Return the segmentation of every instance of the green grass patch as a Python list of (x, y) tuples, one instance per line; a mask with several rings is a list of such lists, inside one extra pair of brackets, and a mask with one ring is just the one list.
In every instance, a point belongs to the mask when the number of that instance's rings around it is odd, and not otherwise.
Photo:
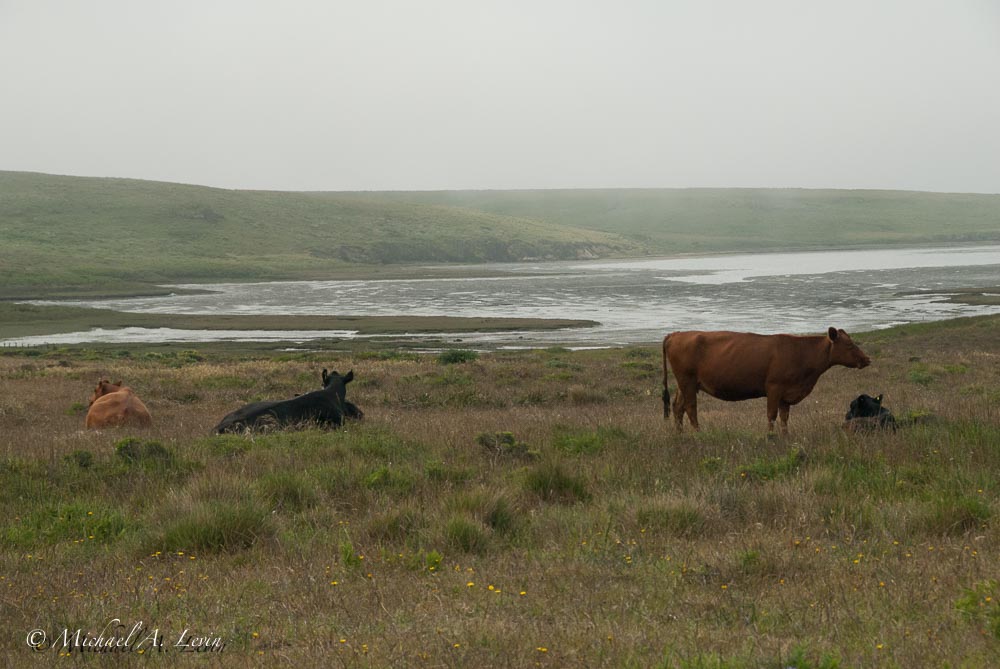
[(794, 449), (784, 456), (771, 459), (758, 459), (740, 469), (740, 478), (751, 481), (764, 481), (773, 480), (789, 476), (798, 471), (802, 467), (806, 460), (805, 452), (800, 449)]
[(417, 481), (415, 475), (408, 469), (386, 465), (375, 469), (367, 474), (363, 480), (365, 487), (374, 490), (388, 492), (398, 496), (406, 495), (416, 487)]
[(970, 531), (984, 529), (992, 516), (992, 509), (982, 498), (965, 495), (945, 495), (927, 503), (922, 516), (921, 529), (929, 534), (946, 535), (962, 535)]
[(1000, 583), (994, 579), (977, 582), (971, 587), (963, 589), (961, 596), (956, 601), (955, 606), (967, 621), (980, 629), (982, 633), (990, 635), (996, 639), (1000, 639)]
[(413, 537), (415, 533), (427, 527), (429, 521), (423, 512), (410, 506), (403, 507), (387, 511), (373, 518), (368, 527), (369, 534), (377, 541), (388, 541), (395, 545), (403, 544)]
[(539, 455), (538, 451), (532, 450), (526, 442), (518, 440), (512, 432), (496, 432), (492, 433), (479, 433), (476, 438), (476, 443), (493, 456), (508, 457), (518, 459), (536, 459)]
[(177, 513), (178, 517), (167, 521), (160, 534), (148, 546), (150, 551), (174, 552), (181, 551), (201, 553), (206, 552), (237, 552), (249, 548), (260, 541), (274, 537), (275, 528), (265, 507), (249, 501), (232, 502), (220, 501), (209, 501), (195, 505), (192, 509)]
[(525, 489), (545, 501), (565, 503), (585, 502), (591, 499), (591, 495), (583, 478), (566, 472), (560, 463), (553, 461), (544, 461), (528, 471), (525, 480)]
[(455, 515), (448, 520), (444, 530), (445, 536), (450, 546), (466, 553), (481, 553), (485, 551), (489, 543), (489, 532), (481, 523), (462, 515)]
[(572, 428), (564, 426), (558, 426), (552, 443), (557, 450), (574, 455), (590, 455), (599, 453), (604, 450), (606, 446), (612, 443), (619, 443), (626, 439), (627, 435), (622, 429), (610, 427), (601, 427), (595, 430)]
[(73, 500), (66, 502), (46, 503), (34, 509), (25, 516), (11, 519), (0, 529), (0, 541), (8, 548), (27, 550), (37, 549), (40, 545), (67, 542), (83, 544), (90, 542), (106, 544), (115, 542), (128, 533), (137, 533), (141, 525), (126, 517), (122, 512), (103, 503)]
[(479, 355), (476, 351), (461, 349), (450, 349), (440, 353), (437, 358), (439, 364), (446, 365), (460, 364), (474, 361), (478, 359)]
[(438, 460), (434, 460), (426, 463), (424, 469), (425, 474), (429, 480), (440, 483), (461, 484), (466, 482), (473, 478), (474, 472), (470, 469), (450, 466)]
[(174, 454), (159, 441), (151, 440), (144, 440), (132, 437), (128, 437), (115, 443), (114, 448), (115, 455), (122, 461), (129, 464), (138, 464), (160, 468), (174, 467), (176, 460)]
[(661, 532), (678, 537), (689, 537), (701, 535), (706, 528), (707, 524), (704, 514), (698, 509), (687, 503), (680, 502), (669, 504), (660, 504), (644, 507), (636, 511), (636, 521), (641, 527), (653, 532)]
[(279, 471), (266, 474), (259, 481), (257, 485), (261, 497), (278, 510), (285, 510), (295, 513), (313, 507), (318, 503), (319, 499), (315, 483), (307, 477), (297, 473)]

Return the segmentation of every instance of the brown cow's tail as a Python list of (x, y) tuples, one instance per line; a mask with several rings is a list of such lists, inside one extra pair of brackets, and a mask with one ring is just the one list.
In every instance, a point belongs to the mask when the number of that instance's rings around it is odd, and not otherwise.
[(662, 394), (663, 408), (663, 416), (665, 420), (670, 417), (670, 396), (668, 386), (668, 347), (670, 336), (669, 334), (664, 338), (662, 347), (663, 357), (663, 390)]

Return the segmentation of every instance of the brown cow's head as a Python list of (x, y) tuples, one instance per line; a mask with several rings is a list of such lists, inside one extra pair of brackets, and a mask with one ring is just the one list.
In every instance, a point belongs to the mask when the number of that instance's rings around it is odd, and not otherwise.
[(97, 384), (94, 390), (92, 397), (90, 398), (88, 406), (93, 404), (97, 399), (107, 394), (119, 391), (123, 385), (121, 380), (114, 384), (106, 379), (101, 379)]
[(870, 358), (856, 345), (844, 330), (832, 327), (828, 328), (828, 336), (832, 345), (830, 351), (830, 365), (842, 365), (848, 367), (860, 369), (868, 366), (871, 362)]

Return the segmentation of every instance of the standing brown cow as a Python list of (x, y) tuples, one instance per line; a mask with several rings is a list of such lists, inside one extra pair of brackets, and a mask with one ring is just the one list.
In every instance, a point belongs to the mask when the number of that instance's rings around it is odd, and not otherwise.
[(114, 384), (102, 379), (97, 385), (91, 398), (88, 412), (85, 421), (85, 427), (96, 429), (120, 426), (126, 424), (147, 427), (152, 424), (150, 413), (142, 402), (133, 392), (131, 388), (124, 386), (120, 380)]
[(766, 397), (769, 430), (773, 430), (775, 421), (780, 413), (782, 433), (786, 433), (789, 409), (809, 395), (821, 375), (835, 364), (859, 369), (870, 365), (870, 358), (855, 344), (844, 330), (830, 327), (826, 335), (800, 336), (783, 334), (769, 335), (720, 331), (693, 331), (670, 333), (663, 340), (664, 388), (663, 392), (664, 418), (670, 415), (670, 399), (667, 383), (668, 362), (677, 380), (678, 392), (673, 404), (677, 429), (681, 430), (685, 412), (693, 428), (698, 431), (697, 408), (697, 392), (701, 390), (718, 399), (736, 401)]

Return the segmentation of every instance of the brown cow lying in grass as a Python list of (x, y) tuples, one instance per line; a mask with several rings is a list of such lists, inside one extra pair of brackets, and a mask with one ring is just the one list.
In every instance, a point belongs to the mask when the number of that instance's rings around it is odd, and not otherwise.
[(143, 403), (134, 393), (131, 388), (124, 386), (120, 380), (112, 385), (106, 378), (98, 382), (90, 401), (89, 408), (85, 422), (86, 428), (95, 429), (128, 425), (147, 427), (151, 425), (152, 421), (149, 411)]
[(836, 364), (859, 369), (870, 365), (870, 358), (855, 344), (844, 330), (830, 327), (825, 335), (801, 336), (784, 334), (768, 335), (719, 331), (695, 331), (671, 333), (663, 339), (664, 388), (662, 397), (664, 418), (670, 415), (670, 398), (667, 383), (668, 363), (677, 381), (677, 395), (673, 403), (677, 429), (681, 430), (683, 417), (687, 415), (693, 429), (698, 430), (697, 407), (697, 392), (702, 391), (721, 400), (736, 401), (766, 397), (769, 431), (773, 430), (776, 418), (780, 415), (782, 433), (786, 433), (790, 406), (801, 402), (812, 390), (821, 375)]

